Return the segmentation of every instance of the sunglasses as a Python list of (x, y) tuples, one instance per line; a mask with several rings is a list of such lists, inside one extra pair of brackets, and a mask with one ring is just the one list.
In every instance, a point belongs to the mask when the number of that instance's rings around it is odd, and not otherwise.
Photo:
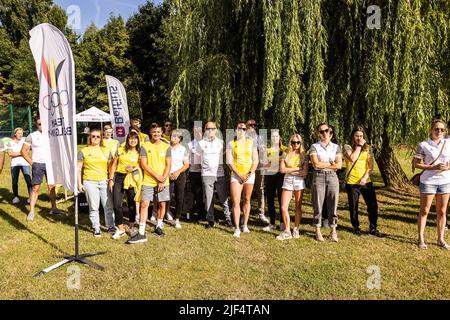
[(437, 132), (445, 132), (445, 129), (443, 128), (435, 128), (434, 131)]
[(91, 138), (95, 138), (99, 139), (101, 137), (98, 135), (91, 135)]
[(165, 127), (172, 127), (172, 124), (166, 124)]
[(256, 127), (256, 123), (251, 123), (247, 125), (250, 125), (248, 126)]
[(299, 141), (291, 141), (292, 146), (293, 145), (298, 145), (302, 143)]
[(331, 130), (328, 128), (329, 129), (319, 130), (319, 132), (320, 134), (327, 133)]

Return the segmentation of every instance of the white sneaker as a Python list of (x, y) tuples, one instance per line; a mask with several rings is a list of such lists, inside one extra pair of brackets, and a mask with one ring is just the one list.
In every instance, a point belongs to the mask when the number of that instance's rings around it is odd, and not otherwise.
[(112, 235), (112, 239), (118, 239), (125, 235), (126, 231), (125, 233), (125, 230), (121, 230), (117, 228), (114, 234)]
[(270, 232), (276, 229), (276, 226), (271, 224), (269, 224), (269, 225), (263, 228), (262, 230), (268, 232)]
[(150, 222), (153, 224), (156, 224), (157, 222), (157, 218), (156, 220), (155, 216), (152, 215), (150, 218)]
[(16, 204), (20, 203), (20, 199), (18, 197), (14, 197), (12, 201), (13, 204)]
[(27, 200), (27, 204), (30, 204), (30, 199), (28, 198)]
[(248, 225), (243, 225), (242, 228), (242, 232), (246, 233), (250, 233), (250, 231), (247, 226)]
[(292, 239), (292, 235), (290, 231), (285, 230), (276, 237), (277, 240), (282, 240), (280, 241), (285, 240)]
[(29, 221), (33, 221), (34, 219), (34, 212), (32, 211), (31, 210), (27, 216), (27, 220)]
[(181, 225), (178, 219), (175, 221), (175, 228), (177, 229), (181, 229)]
[(297, 238), (295, 239), (299, 238), (299, 230), (296, 228), (294, 228), (292, 234), (293, 238)]
[(233, 237), (240, 238), (240, 233), (241, 233), (240, 229), (236, 228), (238, 229), (235, 229), (235, 231), (233, 235)]
[(167, 220), (169, 221), (173, 221), (174, 220), (172, 215), (170, 211), (168, 211), (166, 215)]
[(190, 212), (186, 213), (186, 220), (190, 220), (190, 213), (188, 213)]
[(283, 222), (281, 222), (279, 227), (280, 229), (280, 231), (284, 231), (285, 230), (285, 226)]
[(259, 214), (259, 217), (261, 221), (267, 224), (271, 223), (270, 222), (268, 218), (266, 217), (264, 213), (260, 213), (262, 214)]

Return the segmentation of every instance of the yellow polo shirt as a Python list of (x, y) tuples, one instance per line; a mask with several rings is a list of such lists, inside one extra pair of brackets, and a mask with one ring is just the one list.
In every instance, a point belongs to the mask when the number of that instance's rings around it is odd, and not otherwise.
[[(157, 173), (161, 175), (163, 174), (165, 169), (166, 163), (166, 158), (171, 157), (170, 145), (161, 141), (157, 144), (155, 144), (150, 141), (144, 143), (140, 151), (140, 158), (147, 158), (147, 164)], [(144, 177), (142, 185), (147, 186), (158, 186), (158, 181), (154, 177), (150, 175), (144, 170)], [(168, 176), (164, 183), (167, 187), (171, 184)]]
[(108, 161), (110, 161), (112, 157), (110, 152), (108, 148), (104, 147), (97, 147), (87, 146), (80, 150), (78, 154), (78, 161), (83, 161), (83, 180), (96, 181), (102, 181), (108, 179)]

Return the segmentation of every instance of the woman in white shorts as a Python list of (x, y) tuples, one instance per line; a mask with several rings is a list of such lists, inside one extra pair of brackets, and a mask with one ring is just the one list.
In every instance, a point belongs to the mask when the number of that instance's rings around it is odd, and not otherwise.
[(244, 221), (242, 227), (242, 232), (248, 233), (249, 231), (247, 225), (250, 212), (250, 201), (255, 181), (255, 173), (258, 163), (258, 155), (255, 141), (250, 138), (246, 137), (246, 123), (242, 121), (238, 121), (236, 129), (236, 135), (234, 139), (230, 141), (227, 147), (226, 154), (227, 164), (231, 170), (230, 189), (235, 227), (236, 227), (233, 237), (240, 237), (240, 230), (239, 226), (240, 218), (240, 208), (241, 194), (244, 201), (243, 208)]
[[(277, 236), (277, 240), (284, 240), (299, 237), (299, 227), (301, 220), (302, 211), (301, 211), (303, 192), (305, 188), (305, 178), (308, 173), (308, 161), (306, 161), (305, 151), (302, 139), (298, 133), (291, 136), (288, 149), (286, 154), (283, 154), (283, 158), (280, 163), (280, 172), (285, 174), (282, 188), (281, 207), (282, 218), (285, 226), (285, 230), (281, 234)], [(294, 194), (295, 200), (295, 225), (292, 233), (291, 234), (290, 225), (289, 206), (292, 198), (292, 194)]]

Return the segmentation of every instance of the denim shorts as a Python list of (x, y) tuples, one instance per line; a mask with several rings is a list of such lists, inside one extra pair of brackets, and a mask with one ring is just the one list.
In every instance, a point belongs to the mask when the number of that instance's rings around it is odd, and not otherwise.
[(304, 177), (295, 176), (288, 174), (286, 174), (283, 183), (282, 188), (289, 191), (299, 191), (305, 189)]
[(419, 189), (421, 193), (430, 194), (450, 194), (450, 183), (438, 185), (434, 184), (426, 184), (420, 183)]

